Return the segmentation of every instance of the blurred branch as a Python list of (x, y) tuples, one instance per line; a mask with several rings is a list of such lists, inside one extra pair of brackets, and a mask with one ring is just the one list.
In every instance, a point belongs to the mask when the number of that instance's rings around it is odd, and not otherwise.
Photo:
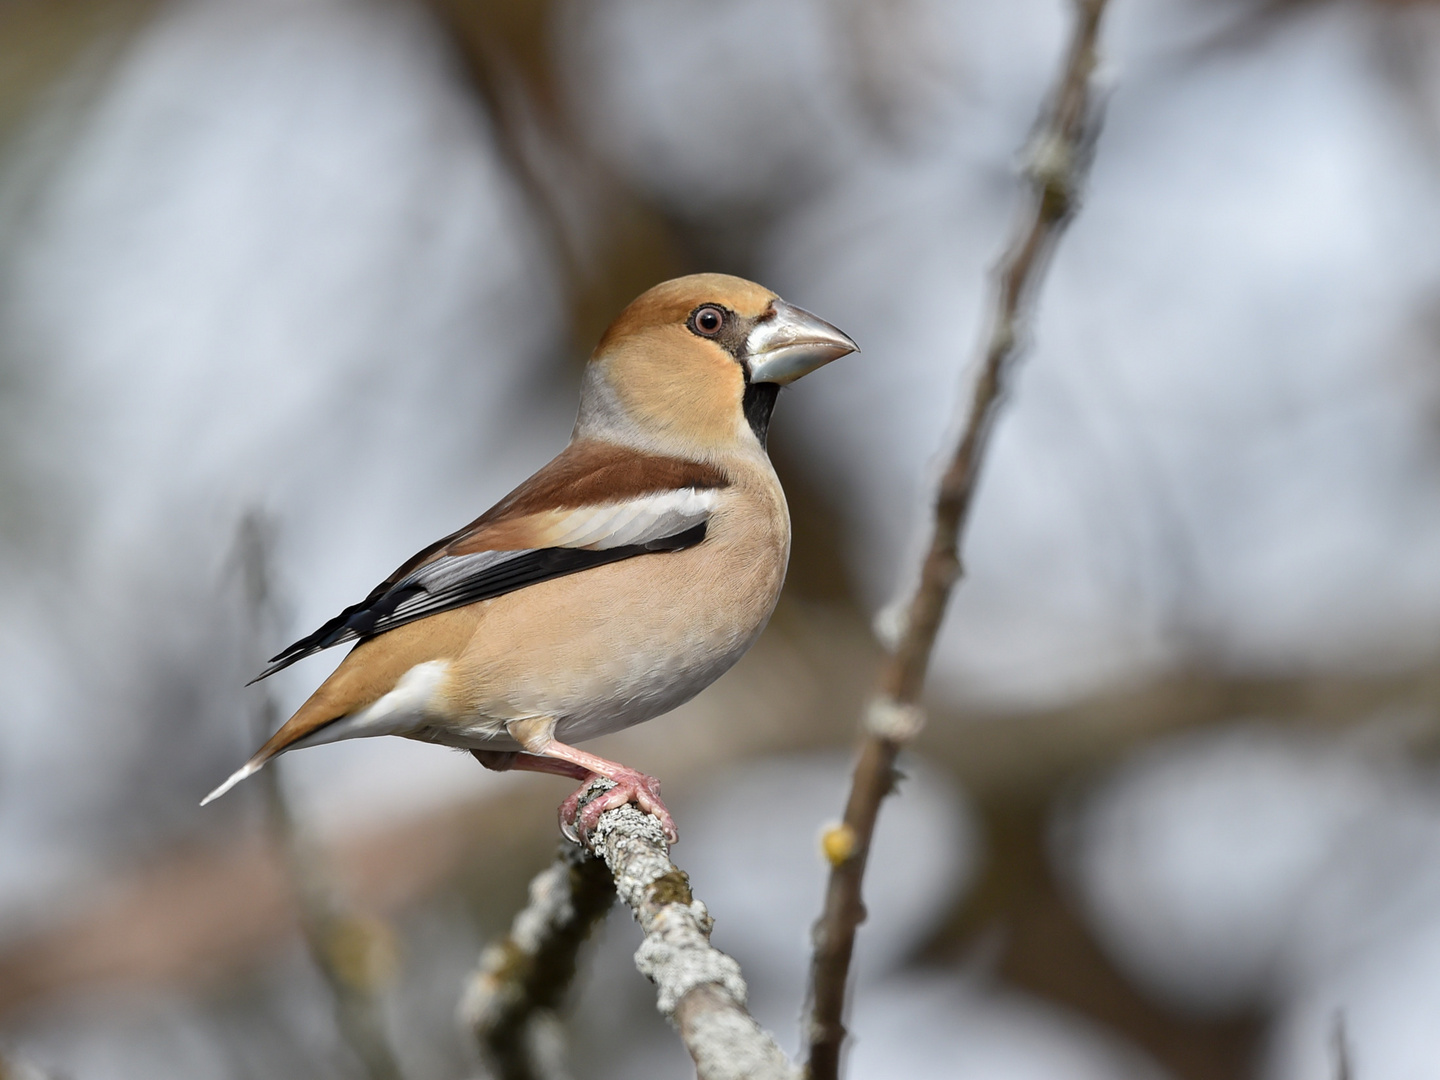
[[(1041, 708), (965, 707), (938, 712), (919, 740), (922, 753), (950, 769), (978, 799), (1034, 800), (1151, 738), (1242, 717), (1261, 718), (1299, 730), (1337, 734), (1365, 726), (1419, 754), (1440, 753), (1440, 655), (1389, 672), (1234, 672), (1201, 665), (1100, 689), (1075, 701)], [(298, 917), (281, 858), (270, 838), (251, 837), (199, 849), (171, 848), (144, 865), (129, 866), (76, 897), (76, 906), (39, 912), (27, 930), (17, 914), (0, 952), (0, 1015), (80, 989), (114, 983), (202, 987), (254, 968), (285, 942)], [(828, 607), (812, 610), (783, 604), (771, 626), (734, 676), (662, 725), (644, 730), (646, 755), (674, 783), (681, 786), (739, 759), (835, 745), (835, 716), (854, 706), (879, 658), (862, 622)], [(467, 800), (354, 835), (326, 840), (325, 852), (336, 881), (357, 907), (389, 916), (483, 872), (487, 896), (498, 880), (522, 882), (537, 871), (532, 853), (547, 846), (553, 827), (554, 788), (537, 783)], [(610, 737), (620, 758), (627, 754), (628, 733)], [(490, 827), (502, 812), (509, 824), (504, 831)], [(773, 692), (780, 685), (799, 700)]]
[(942, 66), (928, 48), (931, 39), (926, 36), (925, 11), (913, 0), (840, 0), (828, 6), (846, 62), (842, 67), (849, 79), (851, 94), (858, 114), (871, 134), (893, 145), (900, 144), (927, 82), (942, 79)]
[(81, 74), (85, 67), (101, 69), (83, 73), (91, 78), (103, 71), (107, 61), (119, 54), (132, 35), (146, 23), (159, 5), (155, 0), (6, 0), (0, 3), (0, 151), (13, 133), (22, 128), (44, 96), (65, 79)]
[[(1234, 6), (1235, 14), (1216, 30), (1202, 37), (1177, 57), (1182, 63), (1197, 64), (1210, 61), (1227, 54), (1252, 50), (1265, 43), (1267, 39), (1291, 26), (1296, 19), (1324, 7), (1324, 0), (1249, 0)], [(1375, 8), (1389, 5), (1392, 0), (1379, 0), (1368, 6)], [(1399, 0), (1401, 6), (1411, 0)]]
[[(628, 805), (602, 815), (587, 843), (591, 851), (603, 860), (613, 878), (616, 892), (638, 921), (645, 936), (635, 958), (637, 969), (657, 986), (657, 1009), (674, 1024), (694, 1061), (698, 1080), (798, 1080), (799, 1072), (769, 1034), (761, 1029), (745, 1008), (747, 990), (737, 963), (709, 943), (712, 921), (704, 905), (692, 896), (687, 875), (671, 862), (662, 829), (656, 819)], [(613, 785), (607, 780), (592, 781), (592, 799)]]
[(1105, 766), (1137, 745), (1161, 735), (1242, 718), (1275, 722), (1317, 733), (1335, 734), (1363, 729), (1381, 740), (1420, 755), (1434, 755), (1440, 745), (1440, 656), (1411, 667), (1369, 674), (1317, 672), (1273, 673), (1219, 671), (1202, 667), (1182, 668), (1140, 683), (1102, 688), (1079, 700), (1042, 708), (966, 710), (926, 729), (921, 740), (926, 753), (950, 764), (977, 798), (995, 795), (1024, 800), (1060, 787), (1071, 777)]
[(556, 1011), (574, 977), (579, 948), (612, 905), (616, 892), (603, 863), (575, 845), (565, 843), (550, 866), (531, 881), (528, 906), (515, 916), (508, 937), (486, 948), (461, 1002), (460, 1019), (473, 1031), (486, 1066), (501, 1080), (558, 1080), (566, 1075), (562, 1066), (563, 1037)]
[(558, 133), (558, 89), (550, 78), (546, 36), (551, 4), (546, 0), (427, 0), (430, 7), (458, 47), (472, 84), (491, 119), (496, 146), (532, 206), (561, 264), (563, 275), (572, 288), (583, 279), (587, 253), (565, 207), (566, 193), (557, 170), (546, 167), (546, 158), (569, 155)]
[[(172, 850), (150, 865), (133, 869), (88, 892), (84, 906), (25, 938), (10, 941), (0, 957), (0, 1015), (92, 986), (145, 984), (209, 989), (268, 962), (291, 937), (300, 912), (286, 861), (269, 837), (212, 845), (200, 850)], [(513, 878), (521, 872), (520, 847), (541, 844), (553, 825), (553, 800), (538, 785), (533, 796), (517, 792), (460, 806), (326, 849), (336, 877), (364, 908), (390, 913), (428, 897), (472, 866), (485, 865), (489, 872)], [(501, 812), (516, 819), (513, 831), (497, 838), (485, 829)]]
[[(1106, 687), (1074, 702), (1042, 708), (966, 708), (938, 713), (920, 737), (924, 754), (951, 769), (978, 800), (1039, 801), (1076, 775), (1103, 765), (1149, 738), (1242, 717), (1261, 718), (1299, 730), (1338, 733), (1366, 725), (1420, 754), (1440, 752), (1440, 655), (1407, 667), (1380, 673), (1300, 672), (1271, 674), (1190, 667), (1143, 682)], [(263, 964), (288, 938), (298, 916), (281, 857), (270, 838), (252, 837), (195, 850), (173, 848), (146, 865), (127, 868), (78, 896), (76, 907), (46, 913), (26, 931), (17, 922), (0, 950), (0, 1016), (75, 991), (115, 983), (204, 988)], [(835, 744), (834, 717), (859, 695), (877, 658), (858, 618), (853, 624), (826, 607), (806, 616), (784, 607), (735, 678), (712, 689), (712, 700), (645, 731), (647, 755), (680, 786), (736, 760)], [(335, 880), (357, 907), (389, 916), (482, 873), (487, 896), (499, 881), (522, 882), (536, 871), (532, 853), (546, 845), (553, 829), (554, 789), (540, 782), (469, 800), (324, 845)], [(796, 706), (768, 689), (781, 684), (792, 691), (814, 685), (816, 696)], [(492, 828), (498, 813), (510, 823), (504, 831)]]
[(1352, 1054), (1347, 1033), (1344, 1012), (1336, 1012), (1332, 1032), (1332, 1048), (1335, 1064), (1335, 1080), (1355, 1080), (1352, 1063)]
[[(402, 1074), (386, 1034), (376, 991), (393, 966), (394, 949), (388, 928), (380, 921), (350, 913), (340, 901), (324, 856), (305, 836), (292, 815), (280, 781), (277, 761), (259, 773), (266, 799), (269, 822), (295, 898), (300, 927), (310, 953), (332, 996), (338, 1030), (371, 1080), (401, 1080)], [(245, 585), (245, 595), (256, 639), (272, 613), (273, 597), (269, 568), (273, 528), (260, 514), (251, 511), (240, 522), (237, 548)], [(281, 721), (268, 683), (261, 683), (256, 725), (263, 740)]]
[(495, 144), (530, 205), (554, 253), (572, 306), (570, 328), (573, 348), (584, 357), (618, 310), (654, 282), (692, 270), (683, 254), (684, 242), (670, 221), (604, 165), (574, 128), (565, 105), (565, 90), (554, 60), (550, 32), (555, 15), (556, 0), (426, 0), (461, 55), (469, 78), (494, 127)]
[(391, 930), (381, 920), (348, 910), (338, 898), (323, 854), (298, 830), (281, 788), (274, 761), (261, 773), (266, 789), (271, 827), (277, 836), (284, 865), (296, 902), (300, 925), (308, 950), (332, 995), (338, 1031), (372, 1080), (400, 1080), (403, 1075), (387, 1037), (377, 992), (393, 971), (395, 951)]
[(0, 1080), (50, 1080), (50, 1074), (44, 1071), (29, 1061), (11, 1056), (0, 1052)]
[(1028, 174), (1033, 193), (1027, 222), (999, 265), (993, 313), (966, 425), (938, 487), (930, 543), (898, 638), (882, 666), (879, 690), (866, 709), (866, 729), (842, 825), (827, 835), (825, 848), (832, 865), (824, 910), (816, 926), (808, 1036), (810, 1075), (818, 1080), (838, 1077), (844, 1037), (843, 1014), (855, 933), (865, 914), (860, 895), (868, 852), (882, 799), (894, 788), (896, 755), (919, 733), (923, 723), (919, 703), (935, 639), (951, 593), (963, 570), (959, 553), (980, 469), (1009, 374), (1022, 344), (1022, 330), (1051, 252), (1073, 213), (1098, 129), (1098, 111), (1092, 104), (1091, 77), (1096, 64), (1096, 43), (1105, 0), (1077, 0), (1075, 29), (1049, 112), (1030, 148)]

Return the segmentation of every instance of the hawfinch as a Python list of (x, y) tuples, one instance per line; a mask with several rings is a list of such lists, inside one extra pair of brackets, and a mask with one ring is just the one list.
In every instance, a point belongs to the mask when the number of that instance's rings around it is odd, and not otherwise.
[(759, 635), (777, 603), (789, 556), (790, 526), (786, 500), (766, 452), (767, 429), (780, 387), (858, 348), (847, 335), (754, 283), (726, 275), (702, 274), (674, 279), (650, 289), (627, 307), (602, 337), (584, 372), (579, 410), (571, 441), (558, 456), (472, 523), (420, 551), (357, 603), (274, 657), (260, 679), (335, 644), (357, 641), (340, 666), (251, 759), (203, 801), (211, 802), (284, 750), (358, 737), (396, 735), (470, 750), (486, 767), (556, 773), (585, 781), (606, 776), (617, 785), (577, 814), (579, 790), (559, 810), (566, 835), (592, 828), (601, 813), (631, 801), (658, 817), (673, 841), (675, 832), (655, 779), (570, 745), (654, 718), (691, 699), (739, 660)]

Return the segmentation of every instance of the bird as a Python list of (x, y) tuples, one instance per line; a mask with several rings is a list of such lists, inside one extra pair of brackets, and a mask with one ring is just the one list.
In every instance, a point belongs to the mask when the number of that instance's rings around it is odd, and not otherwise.
[[(658, 818), (669, 842), (678, 835), (655, 778), (577, 748), (576, 743), (653, 719), (688, 701), (735, 664), (761, 634), (777, 603), (789, 560), (791, 529), (786, 499), (767, 452), (768, 427), (781, 388), (859, 347), (839, 329), (752, 281), (706, 272), (656, 284), (629, 304), (602, 335), (583, 372), (578, 413), (570, 441), (557, 456), (474, 521), (416, 553), (356, 604), (275, 655), (254, 682), (339, 643), (356, 643), (333, 673), (239, 769), (201, 801), (209, 804), (283, 752), (352, 738), (395, 735), (467, 750), (489, 769), (555, 773), (583, 783), (559, 808), (561, 830), (574, 841), (592, 830), (603, 812), (631, 803)], [(598, 776), (614, 787), (581, 806), (581, 797)]]

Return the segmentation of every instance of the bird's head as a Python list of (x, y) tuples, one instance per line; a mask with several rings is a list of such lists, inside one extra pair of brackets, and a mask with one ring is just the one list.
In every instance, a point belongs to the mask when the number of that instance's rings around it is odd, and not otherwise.
[(604, 333), (586, 369), (576, 433), (669, 453), (703, 454), (744, 444), (764, 446), (770, 414), (780, 387), (858, 348), (852, 340), (836, 328), (752, 282), (723, 274), (697, 274), (670, 280), (648, 290), (628, 306)]

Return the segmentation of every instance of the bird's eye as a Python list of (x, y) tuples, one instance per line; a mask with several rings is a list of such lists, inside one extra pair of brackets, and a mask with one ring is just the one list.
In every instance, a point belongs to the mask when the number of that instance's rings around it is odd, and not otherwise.
[(701, 307), (694, 312), (691, 319), (692, 328), (698, 333), (707, 337), (712, 337), (719, 332), (724, 324), (725, 316), (723, 309), (712, 305), (707, 305)]

